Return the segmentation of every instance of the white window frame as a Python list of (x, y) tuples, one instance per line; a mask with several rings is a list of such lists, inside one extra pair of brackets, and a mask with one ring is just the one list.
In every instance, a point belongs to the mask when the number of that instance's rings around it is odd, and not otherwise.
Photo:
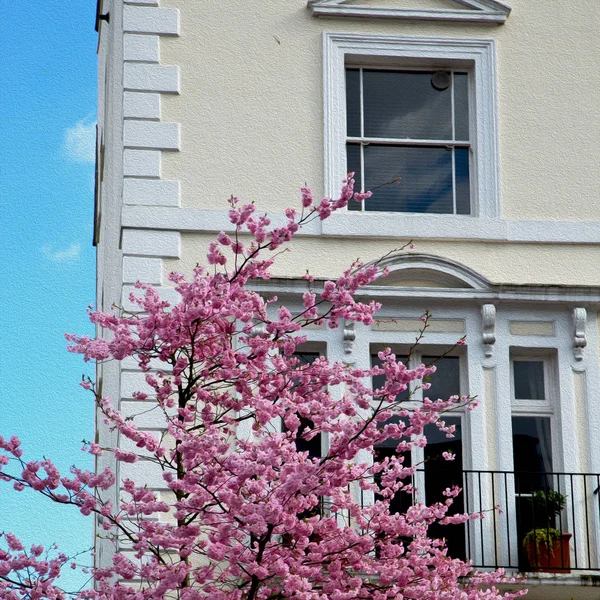
[[(511, 445), (512, 443), (512, 417), (537, 417), (550, 419), (552, 465), (553, 473), (563, 470), (563, 461), (557, 415), (558, 400), (557, 396), (558, 376), (556, 365), (557, 356), (521, 348), (510, 352), (511, 417)], [(514, 366), (514, 361), (536, 361), (543, 362), (544, 368), (544, 382), (545, 400), (515, 399)]]
[[(467, 69), (470, 73), (469, 106), (470, 140), (473, 153), (471, 164), (471, 215), (415, 213), (385, 213), (387, 219), (397, 215), (398, 222), (414, 214), (427, 221), (427, 227), (443, 226), (450, 218), (455, 222), (477, 218), (500, 219), (500, 191), (497, 112), (497, 89), (495, 40), (474, 38), (442, 38), (325, 32), (323, 37), (324, 83), (324, 119), (325, 193), (333, 197), (338, 193), (341, 182), (346, 177), (346, 110), (345, 73), (346, 65), (410, 67), (421, 67), (425, 69)], [(369, 219), (369, 212), (351, 211), (365, 220), (364, 225), (368, 230), (372, 220), (372, 235), (381, 235), (376, 219)]]
[[(554, 416), (554, 408), (556, 403), (554, 397), (556, 374), (552, 357), (542, 354), (511, 353), (510, 362), (511, 398), (512, 416)], [(514, 376), (514, 361), (521, 361), (542, 362), (544, 371), (544, 393), (545, 397), (543, 400), (527, 399), (516, 399)]]
[[(421, 502), (425, 502), (425, 475), (423, 471), (425, 467), (425, 448), (415, 447), (411, 451), (411, 462), (419, 469), (414, 477), (414, 483), (417, 490), (416, 499)], [(448, 347), (442, 344), (425, 344), (414, 349), (407, 364), (408, 368), (413, 369), (424, 362), (423, 357), (440, 355), (447, 351)], [(463, 470), (468, 469), (466, 462), (468, 454), (471, 450), (471, 442), (466, 421), (467, 412), (463, 407), (447, 413), (449, 416), (461, 418), (461, 439), (463, 455)], [(453, 357), (459, 357), (459, 362), (460, 395), (468, 395), (468, 355), (457, 347), (446, 356)], [(411, 381), (408, 388), (411, 394), (410, 400), (403, 405), (408, 411), (422, 405), (423, 398), (428, 395), (427, 391), (422, 389), (420, 380)], [(390, 347), (393, 353), (398, 357), (404, 355), (410, 347), (403, 344), (381, 344), (381, 342), (372, 342), (369, 351), (370, 356), (379, 351), (379, 346)], [(441, 420), (444, 420), (444, 413), (441, 413)]]

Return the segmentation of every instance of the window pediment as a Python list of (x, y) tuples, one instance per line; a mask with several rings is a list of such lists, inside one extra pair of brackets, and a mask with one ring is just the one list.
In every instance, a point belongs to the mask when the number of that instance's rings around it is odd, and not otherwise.
[(410, 253), (406, 254), (393, 255), (379, 262), (379, 266), (383, 268), (389, 268), (389, 273), (387, 277), (375, 281), (375, 286), (394, 287), (410, 287), (448, 289), (469, 289), (481, 291), (489, 290), (491, 286), (490, 282), (480, 274), (460, 263), (440, 256), (418, 253)]
[(445, 21), (456, 21), (480, 23), (503, 24), (512, 10), (509, 6), (497, 0), (437, 0), (430, 2), (394, 2), (394, 0), (308, 0), (308, 4), (314, 16), (327, 17), (347, 17), (354, 18), (361, 17), (376, 18)]

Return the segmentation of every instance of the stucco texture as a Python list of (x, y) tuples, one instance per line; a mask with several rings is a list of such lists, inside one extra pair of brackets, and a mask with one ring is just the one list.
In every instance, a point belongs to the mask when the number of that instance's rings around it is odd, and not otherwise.
[[(550, 245), (536, 244), (455, 243), (446, 242), (416, 241), (414, 252), (443, 256), (467, 265), (494, 283), (519, 284), (544, 284), (551, 282), (555, 285), (599, 285), (598, 269), (590, 269), (588, 262), (581, 262), (582, 253), (593, 265), (600, 265), (600, 246), (589, 246), (584, 249), (576, 246), (564, 246), (558, 250)], [(366, 262), (378, 259), (399, 246), (403, 241), (381, 240), (364, 240), (349, 247), (344, 239), (296, 238), (290, 250), (279, 255), (272, 271), (275, 277), (301, 277), (308, 269), (313, 276), (320, 278), (334, 278), (348, 267), (351, 262), (358, 258)], [(165, 272), (177, 271), (189, 274), (198, 263), (205, 264), (206, 251), (214, 236), (205, 234), (182, 234), (182, 260), (164, 259)]]
[[(277, 210), (297, 202), (299, 185), (310, 184), (319, 195), (324, 185), (322, 32), (326, 31), (461, 37), (494, 37), (497, 41), (500, 163), (502, 218), (512, 220), (600, 221), (600, 174), (597, 167), (600, 132), (596, 71), (600, 50), (596, 39), (600, 13), (598, 0), (573, 0), (512, 1), (513, 11), (504, 25), (314, 18), (303, 0), (264, 0), (258, 4), (240, 0), (191, 2), (186, 0), (163, 0), (162, 5), (181, 9), (182, 37), (161, 39), (161, 62), (181, 67), (181, 95), (163, 97), (162, 120), (182, 123), (182, 152), (163, 155), (163, 178), (181, 181), (182, 207), (225, 208), (225, 199), (234, 193), (266, 210)], [(600, 248), (545, 245), (431, 242), (418, 242), (418, 251), (440, 254), (459, 260), (496, 282), (598, 285), (600, 278), (588, 265), (598, 263)], [(290, 275), (308, 261), (312, 270), (330, 274), (347, 261), (348, 249), (340, 240), (298, 241), (295, 253), (281, 260), (278, 268)], [(354, 240), (350, 254), (368, 259), (386, 252), (393, 241)], [(184, 262), (196, 262), (204, 243), (203, 236), (189, 236), (184, 241)], [(439, 8), (444, 0), (421, 0), (417, 3), (391, 2), (397, 5)]]

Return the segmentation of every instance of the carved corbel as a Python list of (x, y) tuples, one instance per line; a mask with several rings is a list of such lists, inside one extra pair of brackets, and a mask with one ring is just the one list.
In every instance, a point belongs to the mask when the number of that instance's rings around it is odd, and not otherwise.
[(344, 351), (346, 355), (351, 355), (354, 349), (354, 345), (356, 338), (355, 323), (352, 321), (345, 321), (344, 325), (343, 334), (343, 343)]
[(496, 326), (496, 307), (492, 304), (484, 304), (482, 307), (482, 339), (484, 347), (484, 353), (487, 358), (492, 357), (493, 353), (493, 346), (496, 341), (496, 334), (495, 330)]
[(256, 323), (252, 326), (252, 330), (250, 336), (253, 337), (266, 334), (267, 333), (266, 324), (266, 323), (261, 321), (261, 322)]
[(583, 350), (587, 345), (586, 330), (587, 312), (585, 308), (579, 307), (573, 310), (572, 318), (573, 322), (573, 348), (574, 356), (577, 361), (581, 361), (583, 358)]

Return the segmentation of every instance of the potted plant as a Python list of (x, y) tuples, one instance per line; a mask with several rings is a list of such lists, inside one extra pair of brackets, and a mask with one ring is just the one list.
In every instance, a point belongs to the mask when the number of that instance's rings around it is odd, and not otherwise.
[(554, 490), (536, 490), (530, 497), (535, 526), (523, 537), (523, 546), (526, 550), (531, 569), (535, 571), (566, 573), (570, 572), (570, 549), (569, 545), (571, 534), (563, 532), (555, 528), (557, 518), (565, 506), (565, 496)]

